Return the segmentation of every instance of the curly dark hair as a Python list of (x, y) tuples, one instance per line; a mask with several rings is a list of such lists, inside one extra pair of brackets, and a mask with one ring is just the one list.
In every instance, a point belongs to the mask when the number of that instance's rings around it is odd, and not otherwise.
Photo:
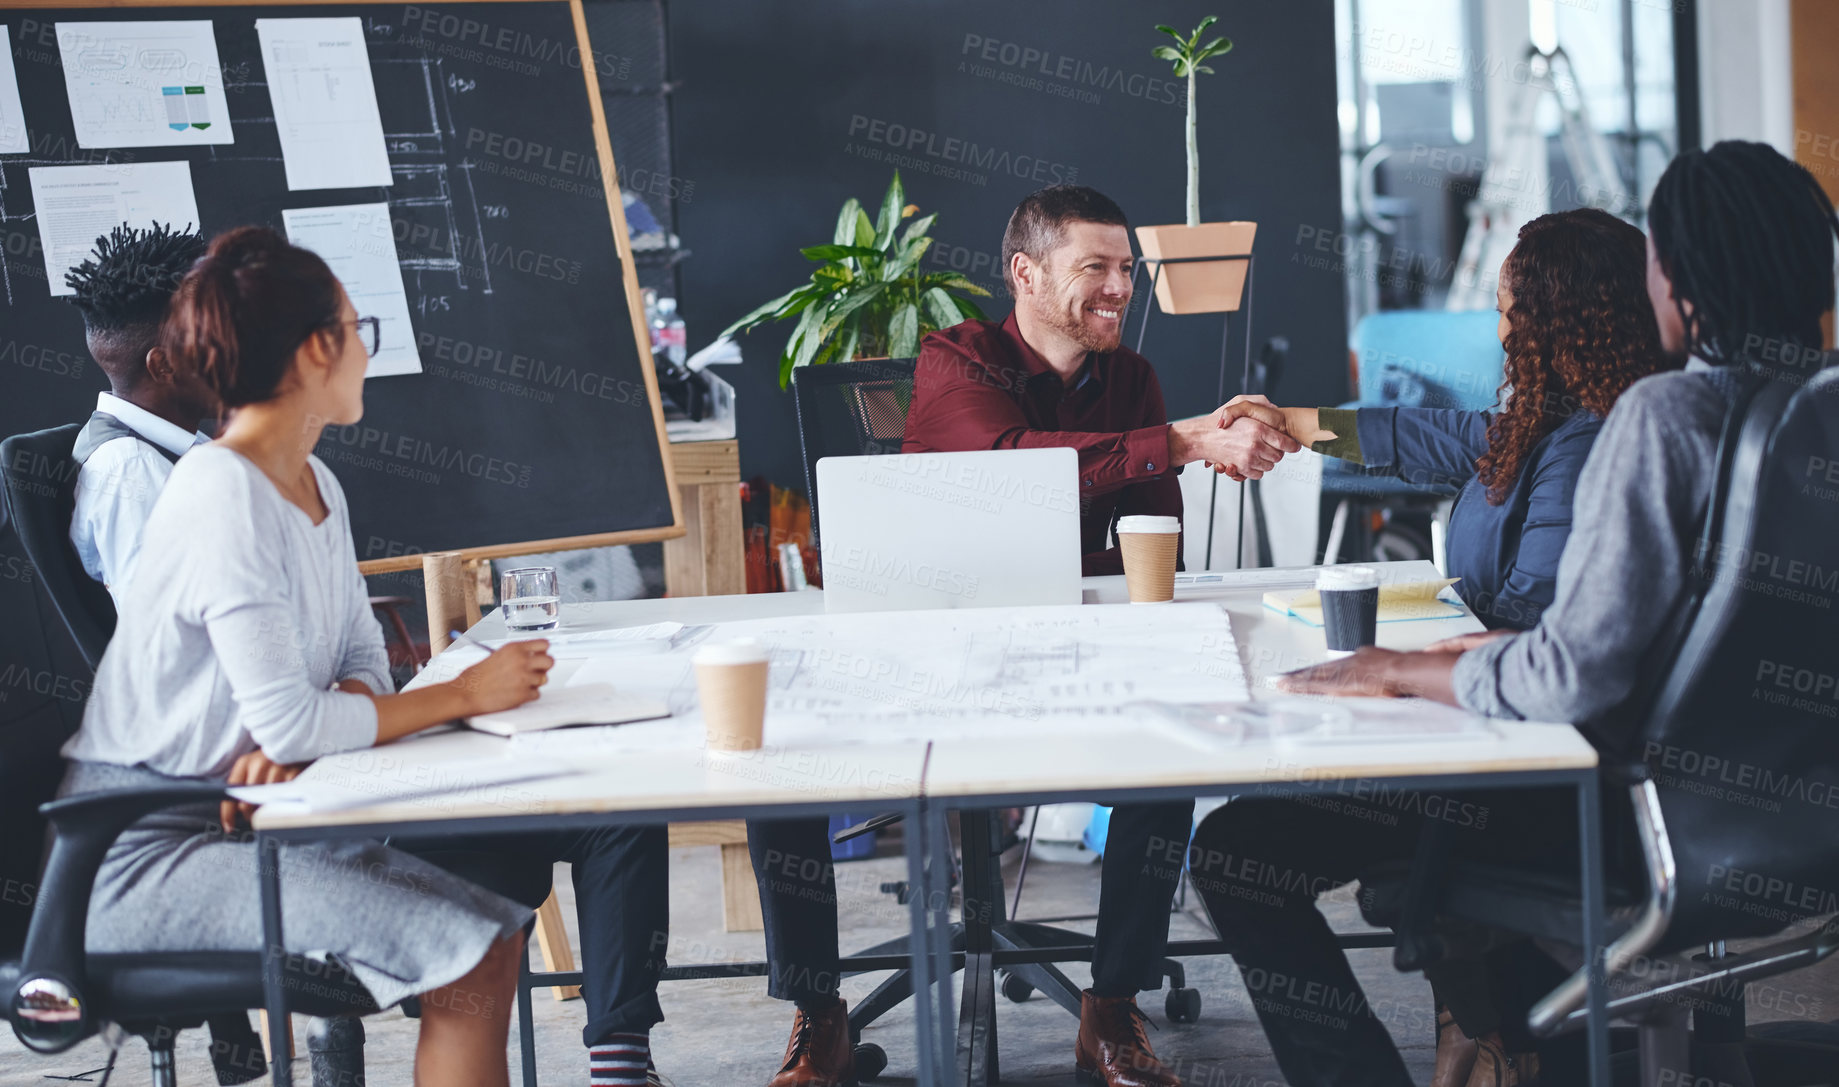
[(1488, 449), (1475, 465), (1490, 504), (1502, 504), (1536, 444), (1579, 409), (1605, 417), (1621, 393), (1637, 380), (1669, 367), (1660, 346), (1656, 320), (1645, 288), (1646, 242), (1641, 230), (1601, 210), (1588, 208), (1542, 215), (1521, 228), (1516, 246), (1503, 263), (1500, 281), (1511, 298), (1504, 379), (1500, 389), (1505, 402), (1488, 427)]
[(188, 225), (183, 231), (156, 222), (143, 231), (123, 224), (97, 240), (93, 255), (67, 273), (65, 282), (74, 292), (71, 302), (82, 312), (87, 329), (95, 333), (157, 328), (181, 279), (206, 248), (205, 239)]

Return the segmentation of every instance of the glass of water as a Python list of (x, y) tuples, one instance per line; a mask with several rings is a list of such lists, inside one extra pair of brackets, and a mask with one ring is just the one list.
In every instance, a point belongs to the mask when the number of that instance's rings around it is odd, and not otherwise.
[(507, 627), (513, 631), (549, 630), (557, 626), (559, 618), (559, 595), (556, 569), (547, 565), (506, 570), (502, 573), (500, 597)]

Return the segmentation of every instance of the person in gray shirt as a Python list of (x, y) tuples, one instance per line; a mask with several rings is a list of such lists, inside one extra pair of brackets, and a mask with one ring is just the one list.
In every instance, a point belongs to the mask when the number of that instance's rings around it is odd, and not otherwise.
[[(1796, 381), (1823, 362), (1821, 318), (1835, 298), (1834, 240), (1839, 218), (1812, 175), (1765, 144), (1729, 142), (1676, 158), (1655, 188), (1649, 212), (1648, 284), (1664, 350), (1687, 367), (1639, 380), (1615, 403), (1579, 478), (1572, 532), (1559, 565), (1555, 601), (1533, 630), (1458, 638), (1412, 654), (1367, 647), (1350, 658), (1292, 673), (1279, 684), (1287, 691), (1317, 695), (1422, 696), (1499, 718), (1578, 722), (1598, 747), (1614, 757), (1628, 754), (1639, 715), (1616, 710), (1639, 702), (1671, 652), (1668, 640), (1696, 577), (1694, 548), (1709, 504), (1722, 421), (1744, 382), (1757, 378)], [(1314, 906), (1315, 894), (1413, 856), (1429, 805), (1335, 796), (1316, 802), (1250, 799), (1220, 807), (1197, 829), (1189, 859), (1191, 878), (1239, 969), (1288, 1083), (1405, 1086), (1412, 1082), (1385, 1026), (1363, 995), (1332, 930)], [(1575, 803), (1566, 790), (1521, 790), (1442, 797), (1437, 811), (1455, 815), (1452, 848), (1459, 855), (1521, 866), (1576, 872)], [(1504, 1019), (1500, 1043), (1482, 1053), (1467, 1082), (1509, 1086), (1542, 1078), (1522, 1013), (1549, 986), (1539, 973), (1557, 968), (1520, 942), (1506, 948), (1518, 961), (1489, 960), (1487, 976)], [(1574, 1082), (1580, 1077), (1547, 1066), (1545, 1082)]]

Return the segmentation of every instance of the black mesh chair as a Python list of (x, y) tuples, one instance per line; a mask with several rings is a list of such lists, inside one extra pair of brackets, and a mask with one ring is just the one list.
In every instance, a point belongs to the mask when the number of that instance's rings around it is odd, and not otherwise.
[[(1605, 957), (1612, 1015), (1637, 1024), (1638, 1044), (1618, 1055), (1623, 1066), (1638, 1065), (1642, 1084), (1830, 1084), (1839, 1065), (1839, 1032), (1824, 1024), (1746, 1028), (1744, 985), (1820, 962), (1839, 946), (1839, 810), (1827, 802), (1839, 785), (1839, 674), (1839, 492), (1826, 473), (1839, 461), (1839, 367), (1821, 371), (1798, 390), (1782, 382), (1755, 383), (1731, 410), (1721, 439), (1711, 508), (1696, 552), (1694, 594), (1641, 720), (1639, 750), (1604, 769), (1611, 788), (1626, 791), (1641, 859), (1623, 881)], [(1575, 881), (1469, 868), (1450, 860), (1431, 895), (1438, 921), (1454, 918), (1530, 934), (1547, 946), (1576, 945), (1582, 906)], [(1534, 1008), (1528, 1023), (1536, 1035), (1553, 1036), (1582, 1026), (1587, 977), (1582, 967)], [(1368, 919), (1413, 928), (1434, 927), (1427, 918), (1405, 916), (1396, 880), (1369, 887)], [(1788, 939), (1732, 955), (1724, 941), (1775, 936), (1797, 929)]]
[(811, 511), (813, 544), (818, 543), (819, 513), (814, 465), (825, 457), (900, 453), (911, 399), (916, 359), (885, 359), (800, 367), (793, 371), (792, 387)]
[[(50, 802), (41, 809), (53, 827), (54, 839), (21, 959), (0, 964), (0, 997), (5, 1000), (4, 1013), (21, 1042), (36, 1052), (50, 1054), (67, 1050), (111, 1022), (147, 1041), (151, 1054), (153, 1087), (177, 1087), (173, 1043), (179, 1030), (198, 1026), (208, 1017), (263, 1007), (263, 955), (261, 951), (227, 952), (88, 953), (84, 947), (88, 906), (96, 875), (111, 844), (123, 830), (145, 814), (177, 806), (220, 801), (227, 793), (221, 785), (200, 783), (89, 794)], [(291, 1011), (330, 1018), (377, 1011), (367, 991), (350, 973), (335, 965), (287, 954), (281, 969)]]
[[(992, 992), (997, 986), (1012, 1001), (1025, 1001), (1038, 989), (1075, 1016), (1080, 1015), (1081, 989), (1054, 966), (1055, 962), (1090, 961), (1093, 937), (1078, 932), (1012, 919), (1005, 895), (999, 861), (1005, 845), (990, 811), (968, 810), (960, 813), (964, 914), (977, 921), (952, 925), (952, 950), (963, 955), (968, 973), (964, 1002), (978, 1008), (992, 1083), (997, 1077)], [(821, 533), (815, 471), (819, 458), (900, 453), (911, 399), (916, 359), (862, 361), (795, 368), (792, 382), (811, 508), (814, 543)], [(862, 1029), (912, 995), (911, 976), (900, 969), (850, 1009), (852, 1041), (858, 1041)], [(1172, 1020), (1190, 1022), (1199, 1017), (1200, 993), (1185, 986), (1185, 969), (1174, 959), (1163, 960), (1163, 971), (1171, 983), (1165, 1009)], [(858, 1075), (872, 1078), (886, 1063), (877, 1046), (857, 1045)], [(836, 833), (837, 842), (898, 820), (886, 814)], [(859, 952), (863, 956), (906, 954), (907, 940), (902, 938)], [(905, 887), (891, 884), (883, 889), (904, 895)], [(1004, 967), (1000, 983), (993, 974), (995, 966)]]
[(69, 538), (79, 466), (72, 454), (81, 424), (70, 424), (46, 430), (12, 436), (0, 443), (0, 475), (3, 479), (7, 512), (23, 548), (53, 604), (92, 671), (97, 667), (114, 629), (117, 617), (110, 593), (84, 571)]

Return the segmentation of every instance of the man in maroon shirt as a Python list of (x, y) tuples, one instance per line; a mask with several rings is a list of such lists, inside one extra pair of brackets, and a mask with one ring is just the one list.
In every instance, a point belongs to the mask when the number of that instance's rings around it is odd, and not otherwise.
[(1181, 516), (1184, 509), (1175, 472), (1184, 464), (1202, 460), (1238, 479), (1257, 479), (1284, 454), (1298, 450), (1275, 409), (1253, 402), (1234, 403), (1209, 415), (1169, 423), (1157, 377), (1146, 359), (1121, 345), (1122, 323), (1131, 298), (1133, 259), (1125, 218), (1115, 203), (1093, 189), (1058, 185), (1027, 196), (1012, 216), (1003, 243), (1005, 278), (1016, 305), (1003, 323), (968, 321), (927, 336), (921, 346), (902, 452), (947, 452), (1018, 448), (1071, 447), (1078, 453), (1084, 574), (1121, 574), (1121, 557), (1108, 541), (1116, 518), (1134, 514)]
[[(1282, 417), (1266, 405), (1238, 402), (1205, 416), (1169, 424), (1158, 382), (1146, 359), (1120, 347), (1121, 323), (1130, 299), (1133, 259), (1124, 215), (1112, 201), (1088, 187), (1056, 186), (1028, 196), (1013, 214), (1004, 238), (1005, 277), (1016, 303), (1006, 322), (967, 322), (927, 337), (922, 345), (903, 449), (912, 452), (1068, 446), (1078, 451), (1085, 573), (1120, 573), (1121, 561), (1107, 540), (1115, 517), (1130, 514), (1182, 515), (1175, 470), (1201, 460), (1238, 479), (1257, 478), (1298, 445), (1282, 431)], [(1135, 993), (1160, 987), (1170, 908), (1191, 827), (1193, 802), (1117, 805), (1109, 825), (1092, 962), (1093, 987), (1084, 994), (1075, 1059), (1103, 1087), (1178, 1087), (1180, 1081), (1157, 1060), (1145, 1036)], [(825, 818), (749, 822), (749, 839), (765, 921), (770, 996), (795, 1001), (798, 1009), (783, 1063), (768, 1087), (854, 1084), (856, 1080), (845, 1006), (839, 998), (836, 894)]]
[[(1004, 275), (1015, 305), (1005, 322), (968, 322), (928, 335), (921, 344), (902, 452), (944, 452), (1015, 448), (1070, 447), (1078, 452), (1083, 566), (1086, 575), (1121, 573), (1121, 556), (1109, 540), (1116, 517), (1134, 514), (1182, 516), (1183, 506), (1176, 471), (1199, 460), (1238, 479), (1256, 479), (1298, 446), (1284, 430), (1281, 414), (1258, 403), (1233, 403), (1207, 415), (1169, 423), (1158, 380), (1147, 359), (1121, 346), (1122, 322), (1132, 296), (1134, 260), (1124, 213), (1109, 197), (1083, 186), (1054, 186), (1026, 196), (1011, 216), (1003, 241)], [(1107, 833), (1092, 965), (1093, 985), (1083, 996), (1075, 1066), (1106, 1087), (1171, 1087), (1180, 1081), (1153, 1056), (1134, 999), (1139, 990), (1159, 988), (1171, 903), (1181, 871), (1168, 861), (1170, 842), (1186, 842), (1191, 828), (1192, 801), (1115, 806)]]

